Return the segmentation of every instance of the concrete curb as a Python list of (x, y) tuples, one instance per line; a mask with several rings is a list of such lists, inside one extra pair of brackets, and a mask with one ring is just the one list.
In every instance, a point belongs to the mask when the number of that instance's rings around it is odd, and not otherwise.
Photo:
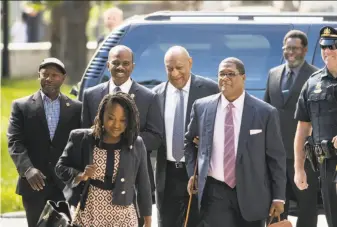
[(12, 212), (1, 214), (0, 213), (0, 218), (6, 218), (10, 219), (11, 218), (15, 219), (20, 218), (26, 218), (26, 216), (25, 211), (19, 211), (17, 212)]

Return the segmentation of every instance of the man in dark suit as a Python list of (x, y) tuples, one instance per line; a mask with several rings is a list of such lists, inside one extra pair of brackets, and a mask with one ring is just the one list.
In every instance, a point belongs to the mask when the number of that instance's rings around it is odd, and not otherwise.
[(40, 64), (39, 71), (39, 77), (41, 89), (34, 94), (14, 101), (12, 105), (12, 109), (7, 136), (8, 136), (8, 150), (15, 164), (19, 174), (19, 178), (16, 193), (22, 196), (23, 205), (25, 209), (29, 227), (35, 227), (47, 200), (59, 201), (64, 199), (62, 191), (64, 187), (63, 182), (55, 175), (54, 168), (66, 145), (70, 131), (80, 127), (81, 113), (81, 103), (75, 100), (69, 98), (60, 92), (60, 88), (65, 80), (66, 71), (63, 63), (55, 58), (47, 58)]
[[(161, 120), (164, 124), (165, 139), (157, 154), (156, 175), (156, 188), (158, 215), (158, 222), (160, 227), (179, 227), (183, 226), (185, 216), (189, 197), (186, 190), (188, 179), (185, 164), (183, 149), (184, 134), (190, 119), (190, 113), (192, 105), (196, 99), (211, 95), (218, 92), (218, 87), (215, 81), (191, 74), (192, 63), (192, 59), (185, 48), (178, 46), (174, 46), (167, 51), (164, 61), (168, 78), (168, 81), (156, 86), (153, 90), (158, 94), (162, 119)], [(196, 198), (193, 199), (191, 215), (188, 226), (195, 227), (198, 216)]]
[[(246, 77), (243, 63), (238, 58), (227, 58), (220, 63), (218, 75), (219, 87), (222, 93), (197, 100), (194, 104), (191, 111), (191, 119), (185, 139), (185, 155), (188, 174), (190, 178), (188, 189), (189, 193), (193, 193), (192, 183), (194, 178), (193, 171), (197, 160), (198, 165), (197, 184), (199, 206), (201, 219), (200, 226), (262, 227), (268, 215), (275, 217), (282, 213), (285, 199), (286, 173), (286, 157), (281, 136), (278, 113), (276, 109), (268, 104), (250, 95), (244, 91), (244, 84)], [(197, 152), (193, 139), (199, 135), (199, 143)]]
[(294, 118), (296, 104), (302, 87), (307, 80), (314, 72), (318, 70), (315, 66), (308, 64), (305, 60), (305, 56), (307, 52), (307, 46), (308, 42), (306, 34), (298, 30), (292, 30), (285, 35), (283, 43), (283, 53), (286, 63), (271, 69), (269, 73), (264, 100), (275, 107), (279, 112), (281, 127), (282, 138), (287, 154), (287, 179), (286, 198), (285, 211), (282, 215), (282, 219), (287, 219), (290, 199), (295, 197), (298, 202), (299, 212), (296, 227), (315, 227), (317, 224), (317, 202), (318, 180), (318, 175), (312, 169), (309, 163), (306, 163), (306, 168), (308, 180), (310, 187), (306, 190), (302, 191), (297, 188), (294, 182), (294, 140), (297, 122)]
[(119, 45), (114, 47), (110, 50), (107, 65), (111, 74), (111, 79), (107, 82), (97, 85), (84, 91), (82, 114), (82, 127), (87, 128), (91, 127), (94, 121), (94, 117), (96, 116), (99, 104), (105, 95), (109, 93), (112, 94), (118, 91), (121, 91), (130, 94), (134, 99), (140, 114), (140, 134), (145, 144), (148, 154), (148, 169), (153, 195), (155, 189), (153, 171), (150, 158), (151, 151), (159, 148), (162, 142), (163, 128), (163, 123), (160, 117), (158, 101), (157, 95), (147, 88), (130, 79), (134, 66), (132, 49), (122, 45)]

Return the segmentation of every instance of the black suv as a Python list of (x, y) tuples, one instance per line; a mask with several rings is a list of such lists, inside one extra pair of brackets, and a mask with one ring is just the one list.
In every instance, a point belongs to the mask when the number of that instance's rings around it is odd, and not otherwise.
[[(245, 63), (247, 77), (245, 90), (261, 99), (265, 93), (266, 80), (269, 69), (285, 62), (282, 54), (283, 38), (290, 29), (297, 29), (306, 33), (308, 37), (308, 52), (306, 58), (307, 62), (315, 65), (320, 68), (324, 65), (322, 61), (318, 42), (320, 29), (324, 26), (329, 25), (337, 28), (337, 17), (333, 15), (324, 15), (312, 14), (308, 15), (292, 14), (246, 14), (215, 12), (156, 12), (133, 20), (129, 20), (112, 32), (100, 45), (89, 63), (80, 83), (80, 89), (73, 88), (72, 93), (78, 95), (78, 99), (82, 101), (83, 91), (87, 88), (109, 80), (110, 74), (106, 66), (109, 51), (113, 46), (122, 44), (131, 48), (134, 53), (134, 60), (136, 64), (132, 77), (137, 82), (150, 88), (166, 80), (166, 74), (163, 61), (165, 52), (173, 45), (181, 45), (187, 49), (193, 59), (193, 73), (217, 80), (217, 71), (218, 65), (224, 58), (232, 56), (237, 57)], [(297, 215), (294, 208), (292, 215)]]

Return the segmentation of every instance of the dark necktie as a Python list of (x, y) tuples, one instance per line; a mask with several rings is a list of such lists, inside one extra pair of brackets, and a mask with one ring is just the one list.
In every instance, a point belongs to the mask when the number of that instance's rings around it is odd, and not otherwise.
[(225, 128), (224, 153), (224, 180), (227, 185), (232, 188), (234, 188), (236, 184), (235, 168), (236, 166), (235, 144), (235, 135), (234, 130), (233, 115), (233, 111), (234, 105), (230, 102), (227, 106), (227, 112), (225, 118), (225, 125), (224, 130)]
[(178, 90), (178, 94), (179, 94), (177, 99), (175, 112), (174, 119), (173, 129), (172, 148), (172, 154), (175, 160), (178, 162), (183, 158), (184, 154), (184, 103), (184, 99), (183, 90)]
[(114, 94), (118, 93), (116, 92), (121, 92), (121, 90), (119, 86), (118, 86), (114, 88), (113, 93)]
[(281, 90), (289, 90), (291, 88), (293, 81), (294, 74), (293, 71), (290, 70), (286, 75), (286, 81), (284, 85), (284, 88)]

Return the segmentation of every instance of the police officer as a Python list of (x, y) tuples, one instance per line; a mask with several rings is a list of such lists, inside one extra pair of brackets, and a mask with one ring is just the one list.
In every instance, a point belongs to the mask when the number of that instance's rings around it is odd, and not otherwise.
[(325, 63), (325, 67), (317, 72), (313, 73), (303, 87), (299, 97), (295, 114), (295, 118), (298, 122), (294, 143), (295, 157), (295, 173), (294, 180), (297, 187), (301, 190), (305, 190), (311, 186), (307, 184), (307, 178), (304, 166), (306, 154), (303, 150), (306, 138), (311, 135), (313, 141), (312, 145), (317, 163), (317, 167), (320, 173), (321, 190), (327, 222), (329, 227), (337, 227), (337, 196), (335, 183), (333, 183), (333, 177), (337, 163), (337, 155), (336, 150), (333, 145), (335, 138), (337, 139), (337, 30), (331, 27), (327, 26), (321, 29), (320, 34), (320, 40), (321, 54), (322, 58)]

